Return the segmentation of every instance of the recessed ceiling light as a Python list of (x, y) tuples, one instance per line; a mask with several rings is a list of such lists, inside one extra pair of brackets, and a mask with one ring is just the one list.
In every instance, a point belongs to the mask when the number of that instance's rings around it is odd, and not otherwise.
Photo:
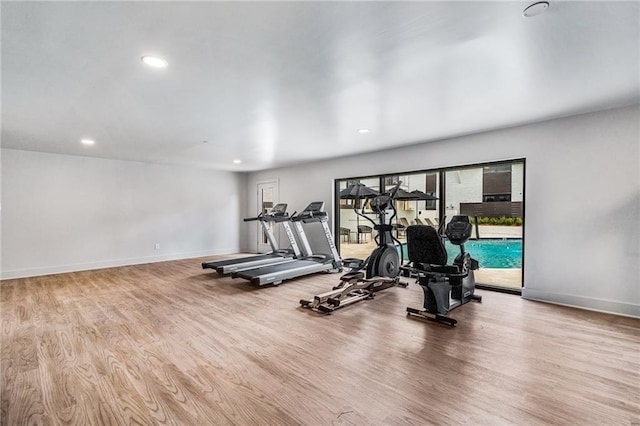
[(95, 143), (95, 141), (90, 139), (81, 139), (81, 143), (88, 146), (96, 144)]
[(240, 164), (242, 161), (239, 159), (234, 159), (233, 162), (235, 164)]
[(144, 63), (150, 66), (158, 68), (165, 68), (168, 66), (168, 62), (165, 60), (161, 58), (152, 56), (143, 56), (141, 59)]
[(523, 14), (524, 17), (531, 17), (536, 16), (541, 14), (547, 10), (549, 6), (549, 2), (545, 1), (540, 1), (542, 2), (537, 2), (532, 4), (526, 8), (524, 9)]
[(366, 134), (369, 133), (369, 129), (358, 129), (358, 133), (362, 134)]

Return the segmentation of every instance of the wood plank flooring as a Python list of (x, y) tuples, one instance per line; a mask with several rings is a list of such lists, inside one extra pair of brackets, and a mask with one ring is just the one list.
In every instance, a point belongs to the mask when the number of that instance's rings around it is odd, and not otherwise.
[(1, 285), (1, 425), (152, 425), (426, 425), (485, 424), (640, 425), (640, 320), (625, 318), (522, 300), (519, 296), (481, 291), (483, 304), (470, 303), (451, 313), (460, 322), (454, 329), (405, 317), (405, 306), (421, 307), (422, 294), (418, 285), (381, 291), (374, 300), (357, 303), (326, 316), (299, 308), (298, 300), (330, 289), (337, 281), (337, 275), (319, 275), (288, 281), (277, 287), (257, 288), (244, 281), (218, 277), (213, 271), (200, 269), (203, 258), (5, 281)]

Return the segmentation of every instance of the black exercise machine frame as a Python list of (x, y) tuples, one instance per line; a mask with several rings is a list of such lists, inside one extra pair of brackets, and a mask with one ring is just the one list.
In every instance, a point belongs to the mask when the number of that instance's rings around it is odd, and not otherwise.
[[(343, 260), (343, 265), (352, 268), (349, 272), (340, 277), (340, 283), (330, 291), (314, 296), (312, 300), (301, 299), (299, 302), (302, 307), (309, 308), (318, 312), (329, 313), (339, 308), (347, 306), (361, 300), (373, 299), (376, 292), (395, 286), (407, 287), (408, 283), (401, 280), (400, 269), (403, 257), (402, 252), (399, 257), (394, 242), (401, 246), (400, 241), (393, 236), (391, 223), (398, 213), (394, 204), (395, 196), (402, 182), (398, 182), (388, 194), (376, 194), (370, 203), (372, 208), (378, 215), (379, 224), (364, 214), (364, 203), (360, 214), (357, 210), (357, 202), (359, 198), (356, 192), (354, 207), (354, 212), (372, 223), (379, 234), (375, 237), (377, 246), (366, 260), (348, 258)], [(389, 209), (393, 211), (392, 215), (387, 220), (386, 216)], [(366, 269), (366, 273), (361, 270)]]
[[(405, 276), (414, 277), (423, 290), (424, 296), (424, 310), (407, 307), (406, 311), (408, 316), (416, 316), (452, 326), (457, 325), (457, 320), (447, 316), (449, 312), (471, 301), (482, 302), (482, 296), (475, 294), (475, 281), (474, 272), (479, 266), (478, 262), (465, 251), (464, 244), (470, 237), (472, 228), (468, 216), (454, 216), (445, 231), (446, 237), (454, 244), (460, 246), (460, 252), (456, 257), (452, 265), (447, 265), (446, 253), (441, 235), (431, 227), (422, 225), (414, 226), (407, 229), (408, 234), (408, 244), (411, 245), (413, 239), (409, 237), (415, 231), (429, 237), (427, 242), (432, 243), (436, 241), (441, 245), (437, 247), (442, 253), (429, 253), (432, 257), (426, 262), (418, 256), (412, 255), (412, 248), (409, 247), (409, 259), (413, 266), (406, 265), (401, 268)], [(439, 258), (435, 263), (430, 261)]]

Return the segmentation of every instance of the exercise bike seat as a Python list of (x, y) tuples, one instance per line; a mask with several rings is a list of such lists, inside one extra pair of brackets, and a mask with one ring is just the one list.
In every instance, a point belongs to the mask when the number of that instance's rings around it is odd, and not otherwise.
[(446, 250), (440, 236), (433, 227), (426, 225), (411, 225), (406, 230), (408, 260), (418, 269), (422, 269), (426, 270), (430, 269), (432, 265), (446, 265), (448, 258)]

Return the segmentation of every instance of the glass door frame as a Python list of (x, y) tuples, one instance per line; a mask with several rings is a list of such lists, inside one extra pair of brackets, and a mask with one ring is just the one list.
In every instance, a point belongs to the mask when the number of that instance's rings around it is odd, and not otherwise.
[(440, 200), (438, 204), (438, 216), (440, 222), (446, 215), (446, 173), (452, 171), (489, 166), (494, 166), (521, 163), (523, 164), (522, 185), (522, 247), (521, 288), (519, 289), (501, 287), (488, 284), (476, 284), (477, 288), (490, 290), (507, 293), (520, 295), (524, 286), (525, 255), (526, 199), (526, 158), (515, 158), (511, 159), (486, 162), (452, 166), (433, 169), (417, 170), (365, 176), (336, 178), (334, 181), (334, 218), (333, 223), (335, 244), (339, 252), (341, 248), (340, 231), (340, 200), (339, 195), (341, 183), (347, 181), (371, 179), (378, 178), (380, 191), (385, 192), (385, 178), (390, 177), (406, 175), (436, 173), (438, 174), (438, 193)]

